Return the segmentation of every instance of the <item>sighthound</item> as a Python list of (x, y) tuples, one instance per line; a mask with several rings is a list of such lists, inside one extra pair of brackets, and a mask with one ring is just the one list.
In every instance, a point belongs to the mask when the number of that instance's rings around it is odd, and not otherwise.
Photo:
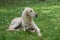
[[(30, 29), (34, 29), (35, 31), (38, 34), (38, 36), (41, 36), (41, 33), (40, 33), (40, 28), (38, 28), (38, 26), (35, 24), (33, 20), (33, 17), (37, 17), (38, 16), (32, 8), (29, 8), (29, 7), (26, 8), (23, 10), (21, 17), (14, 18), (9, 26), (8, 30), (16, 30), (16, 29), (19, 29), (19, 27), (21, 27), (25, 31), (30, 28)], [(18, 26), (20, 26), (18, 27)]]

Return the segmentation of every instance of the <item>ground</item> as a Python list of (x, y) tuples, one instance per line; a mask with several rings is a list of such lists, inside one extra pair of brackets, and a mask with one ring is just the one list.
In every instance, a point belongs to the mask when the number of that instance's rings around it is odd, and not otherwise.
[[(15, 0), (10, 0), (6, 1), (8, 0), (4, 1), (1, 0), (0, 3), (0, 40), (60, 40), (60, 1), (58, 0), (53, 1), (55, 0), (53, 0), (49, 1), (51, 0), (47, 1), (48, 0), (44, 1), (40, 1), (36, 0), (35, 2), (35, 0), (31, 1), (33, 0), (28, 1), (28, 0), (27, 1), (21, 0), (22, 1), (18, 0), (13, 1)], [(22, 12), (25, 7), (30, 7), (34, 9), (38, 15), (38, 17), (36, 18), (34, 18), (34, 20), (38, 27), (41, 29), (42, 37), (39, 38), (36, 33), (32, 33), (28, 31), (27, 32), (21, 31), (16, 32), (18, 31), (6, 31), (12, 19), (16, 17), (20, 17)]]

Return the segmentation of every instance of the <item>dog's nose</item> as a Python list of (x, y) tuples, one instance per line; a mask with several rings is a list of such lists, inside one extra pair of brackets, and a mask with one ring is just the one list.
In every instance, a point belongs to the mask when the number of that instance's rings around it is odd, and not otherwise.
[(38, 17), (37, 13), (35, 16)]

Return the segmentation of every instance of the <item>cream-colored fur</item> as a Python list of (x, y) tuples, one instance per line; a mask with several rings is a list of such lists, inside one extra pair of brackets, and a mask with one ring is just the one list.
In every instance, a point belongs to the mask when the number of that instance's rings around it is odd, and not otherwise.
[(28, 7), (27, 8), (26, 7), (22, 13), (22, 16), (20, 17), (14, 18), (9, 26), (9, 29), (7, 30), (17, 30), (15, 28), (22, 23), (23, 30), (26, 31), (26, 29), (30, 28), (34, 28), (34, 29), (38, 35), (39, 36), (41, 36), (40, 29), (40, 27), (39, 29), (35, 23), (34, 24), (33, 17), (36, 17), (37, 15), (33, 9)]

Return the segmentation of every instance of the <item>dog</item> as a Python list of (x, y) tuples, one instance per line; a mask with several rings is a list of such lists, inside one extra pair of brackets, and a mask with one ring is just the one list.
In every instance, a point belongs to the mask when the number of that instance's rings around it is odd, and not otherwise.
[(14, 18), (9, 26), (8, 30), (15, 30), (19, 28), (19, 27), (23, 29), (25, 32), (28, 28), (28, 30), (35, 30), (35, 32), (39, 35), (37, 36), (41, 36), (40, 29), (41, 28), (37, 28), (39, 27), (34, 23), (33, 18), (38, 16), (32, 8), (26, 7), (22, 13), (22, 16), (20, 17)]

